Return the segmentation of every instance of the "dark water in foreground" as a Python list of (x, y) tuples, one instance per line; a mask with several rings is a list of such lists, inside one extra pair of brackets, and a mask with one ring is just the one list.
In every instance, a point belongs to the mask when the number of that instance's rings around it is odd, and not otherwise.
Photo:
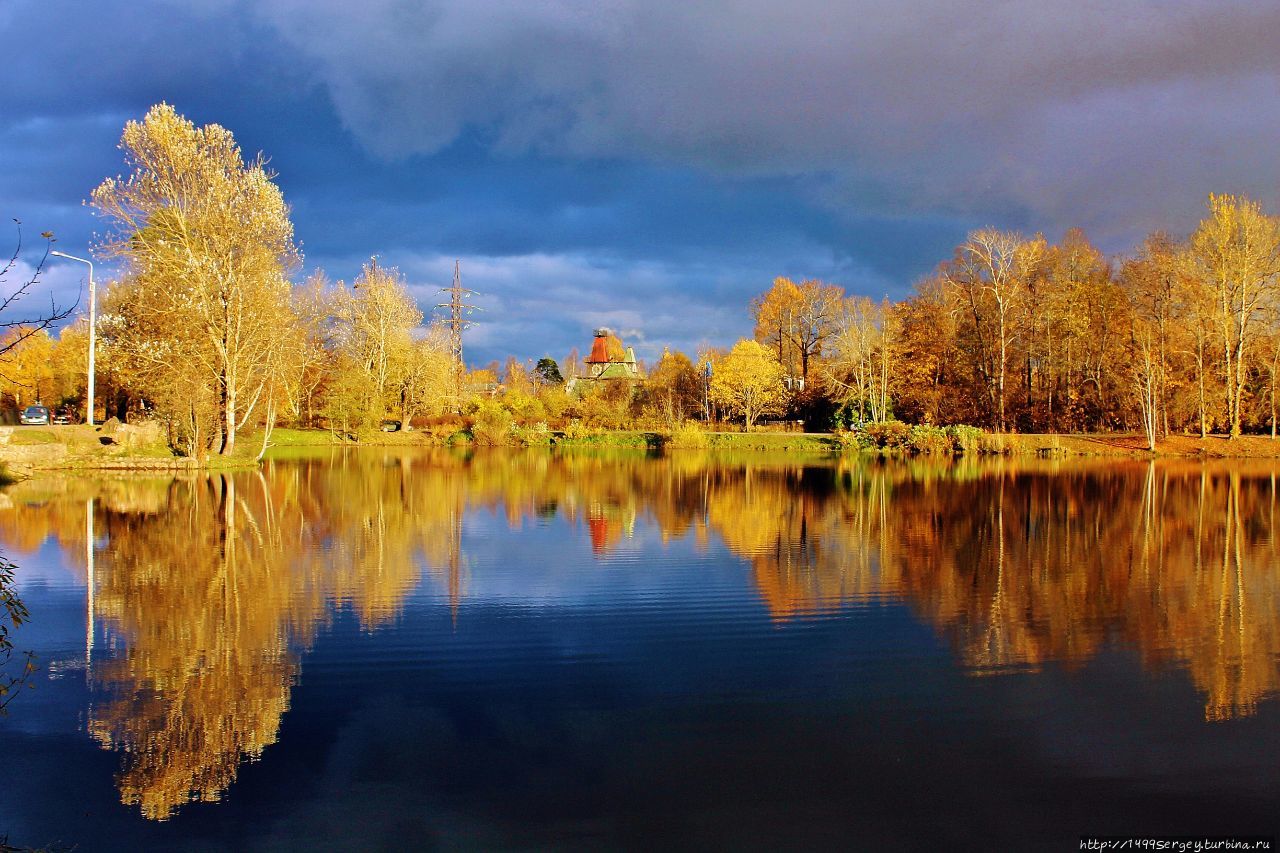
[(42, 669), (0, 722), (0, 840), (23, 845), (61, 844), (83, 850), (172, 850), (516, 848), (923, 849), (1075, 850), (1080, 834), (1275, 834), (1280, 820), (1280, 593), (1276, 465), (1252, 463), (986, 463), (944, 467), (901, 463), (529, 455), (458, 456), (365, 451), (319, 460), (277, 461), (261, 472), (177, 480), (68, 478), (26, 482), (0, 495), (0, 550), (19, 564), (18, 589), (33, 617), (13, 634), (18, 648), (35, 650)]

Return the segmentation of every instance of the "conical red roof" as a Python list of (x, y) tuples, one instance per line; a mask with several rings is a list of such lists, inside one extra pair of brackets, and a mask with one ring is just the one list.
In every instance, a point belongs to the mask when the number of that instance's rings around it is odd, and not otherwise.
[(607, 337), (603, 336), (598, 336), (594, 338), (591, 352), (585, 363), (592, 364), (608, 363), (610, 361), (608, 351)]

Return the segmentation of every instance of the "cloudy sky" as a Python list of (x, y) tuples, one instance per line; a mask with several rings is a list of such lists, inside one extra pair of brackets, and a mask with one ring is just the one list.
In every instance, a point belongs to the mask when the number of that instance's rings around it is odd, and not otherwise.
[[(593, 326), (612, 325), (650, 359), (665, 345), (689, 349), (750, 333), (746, 303), (777, 275), (822, 278), (868, 296), (901, 296), (975, 226), (994, 225), (1057, 237), (1076, 224), (1110, 253), (1125, 252), (1148, 230), (1190, 231), (1210, 191), (1249, 192), (1275, 211), (1280, 189), (1280, 4), (1221, 0), (1006, 2), (996, 0), (727, 2), (723, 0), (532, 0), (445, 2), (426, 0), (80, 0), (6, 0), (1, 4), (0, 217), (21, 219), (29, 237), (51, 229), (65, 252), (85, 251), (98, 224), (81, 203), (96, 183), (123, 168), (117, 145), (122, 125), (162, 99), (196, 122), (228, 126), (248, 152), (266, 152), (291, 205), (307, 265), (348, 281), (371, 254), (405, 272), (423, 309), (430, 309), (460, 257), (465, 284), (481, 293), (484, 323), (467, 334), (468, 361), (553, 355), (588, 346)], [(45, 285), (74, 298), (82, 271), (61, 263), (49, 270)]]

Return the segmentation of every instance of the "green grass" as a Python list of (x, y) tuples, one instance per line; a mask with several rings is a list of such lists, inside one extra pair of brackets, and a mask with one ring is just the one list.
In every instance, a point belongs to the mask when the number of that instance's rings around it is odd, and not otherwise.
[(647, 450), (661, 448), (663, 440), (663, 435), (653, 432), (627, 431), (603, 431), (584, 435), (568, 436), (558, 433), (553, 440), (555, 446), (631, 449)]
[(804, 433), (739, 433), (707, 432), (706, 437), (706, 448), (714, 450), (750, 451), (775, 451), (821, 453), (837, 452), (841, 449), (839, 441), (829, 435)]
[(45, 429), (36, 429), (29, 427), (16, 428), (10, 438), (10, 444), (17, 446), (29, 446), (45, 444), (56, 444), (61, 443), (58, 436), (54, 431)]

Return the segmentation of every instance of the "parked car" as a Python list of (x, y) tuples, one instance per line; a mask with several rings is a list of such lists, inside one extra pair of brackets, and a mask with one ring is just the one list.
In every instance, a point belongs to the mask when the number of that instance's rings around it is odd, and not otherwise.
[(66, 411), (62, 411), (53, 416), (52, 423), (56, 425), (70, 425), (73, 421), (73, 417), (72, 413)]
[(33, 405), (28, 407), (22, 411), (19, 418), (20, 424), (27, 425), (49, 425), (51, 421), (50, 416), (50, 410), (44, 406)]

